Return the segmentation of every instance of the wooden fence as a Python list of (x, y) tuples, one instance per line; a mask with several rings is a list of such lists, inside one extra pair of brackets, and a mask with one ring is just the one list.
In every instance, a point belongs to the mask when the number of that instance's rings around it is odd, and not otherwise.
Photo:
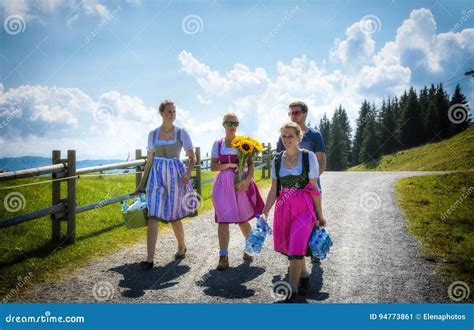
[[(76, 237), (76, 214), (88, 211), (130, 199), (134, 194), (134, 192), (111, 197), (100, 201), (78, 206), (76, 200), (76, 180), (81, 175), (91, 173), (101, 173), (108, 170), (134, 168), (136, 172), (135, 177), (137, 187), (140, 182), (146, 162), (146, 156), (142, 156), (142, 149), (137, 149), (135, 153), (135, 160), (111, 164), (76, 169), (76, 150), (67, 150), (67, 158), (62, 158), (59, 150), (52, 150), (52, 165), (16, 171), (0, 173), (0, 181), (5, 181), (23, 178), (34, 177), (47, 174), (51, 174), (52, 194), (52, 203), (51, 207), (40, 209), (0, 221), (0, 229), (12, 226), (46, 216), (50, 216), (52, 223), (52, 240), (57, 241), (61, 239), (61, 222), (67, 222), (66, 242), (74, 244)], [(214, 177), (202, 180), (202, 170), (210, 170), (211, 157), (201, 158), (200, 148), (196, 146), (195, 151), (197, 161), (195, 167), (195, 174), (192, 178), (193, 186), (199, 195), (202, 195), (202, 185), (214, 181)], [(262, 179), (270, 176), (271, 163), (274, 152), (270, 143), (264, 149), (262, 155), (255, 161), (256, 169), (262, 169)], [(61, 181), (67, 181), (66, 198), (61, 198)], [(187, 159), (182, 160), (186, 163)]]

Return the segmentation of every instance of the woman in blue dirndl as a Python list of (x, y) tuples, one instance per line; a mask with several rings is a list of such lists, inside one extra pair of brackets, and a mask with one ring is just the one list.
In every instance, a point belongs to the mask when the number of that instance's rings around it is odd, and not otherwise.
[[(190, 181), (191, 173), (196, 162), (193, 145), (188, 132), (184, 129), (176, 127), (173, 123), (176, 117), (176, 110), (173, 102), (167, 100), (160, 103), (159, 112), (163, 120), (161, 126), (151, 131), (148, 136), (147, 159), (142, 179), (135, 193), (146, 192), (148, 214), (147, 237), (147, 259), (139, 264), (144, 269), (149, 269), (153, 267), (153, 260), (156, 246), (158, 230), (158, 221), (171, 223), (178, 245), (178, 250), (175, 255), (176, 260), (185, 258), (186, 248), (184, 230), (181, 220), (195, 213), (198, 205), (198, 200)], [(184, 149), (189, 160), (187, 169), (179, 158), (182, 149)]]

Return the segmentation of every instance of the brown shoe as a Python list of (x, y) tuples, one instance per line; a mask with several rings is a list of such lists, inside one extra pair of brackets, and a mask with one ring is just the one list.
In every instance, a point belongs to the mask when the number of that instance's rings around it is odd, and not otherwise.
[(245, 252), (243, 254), (243, 260), (246, 261), (252, 262), (253, 261), (253, 257)]
[(220, 256), (219, 258), (219, 262), (216, 268), (217, 270), (221, 271), (226, 269), (230, 267), (229, 266), (228, 256)]

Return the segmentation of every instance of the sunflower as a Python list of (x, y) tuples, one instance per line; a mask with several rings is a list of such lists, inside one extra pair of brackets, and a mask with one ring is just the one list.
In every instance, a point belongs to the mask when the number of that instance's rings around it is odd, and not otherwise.
[(243, 139), (240, 143), (239, 148), (241, 152), (245, 155), (253, 154), (255, 147), (251, 140), (247, 139)]
[(239, 136), (236, 137), (232, 140), (231, 145), (234, 148), (239, 148), (240, 144), (242, 140), (243, 139)]
[(263, 147), (262, 143), (258, 142), (260, 141), (254, 140), (254, 144), (255, 148), (259, 154), (260, 153), (263, 151)]

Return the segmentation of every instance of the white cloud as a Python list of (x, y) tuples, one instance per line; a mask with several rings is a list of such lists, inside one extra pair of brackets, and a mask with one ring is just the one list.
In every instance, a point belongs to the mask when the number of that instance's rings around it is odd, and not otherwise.
[(196, 77), (198, 83), (205, 92), (209, 94), (224, 94), (230, 87), (228, 81), (223, 77), (216, 71), (212, 71), (207, 65), (201, 63), (193, 57), (191, 53), (185, 51), (181, 51), (178, 58), (181, 62), (181, 70), (186, 73)]
[(391, 65), (401, 66), (410, 69), (412, 73), (412, 83), (418, 84), (429, 83), (431, 79), (441, 79), (452, 73), (453, 68), (463, 70), (462, 66), (474, 53), (474, 29), (469, 28), (457, 33), (450, 32), (437, 34), (436, 31), (437, 26), (434, 18), (430, 10), (422, 8), (411, 11), (410, 15), (397, 30), (396, 36), (394, 41), (386, 43), (382, 49), (374, 56), (374, 63), (376, 66)]
[(199, 103), (203, 105), (210, 105), (212, 102), (208, 99), (204, 97), (201, 95), (197, 95), (197, 97), (196, 97)]
[(266, 72), (263, 68), (258, 68), (254, 71), (251, 71), (247, 66), (237, 63), (234, 65), (233, 69), (224, 75), (214, 70), (211, 70), (209, 66), (200, 62), (189, 52), (184, 50), (177, 56), (181, 63), (181, 71), (196, 78), (197, 82), (206, 94), (215, 95), (224, 95), (230, 93), (242, 93), (249, 89), (253, 89), (263, 85), (269, 81)]
[[(195, 58), (190, 51), (184, 50), (178, 54), (182, 72), (195, 80), (200, 89), (193, 97), (203, 106), (195, 109), (184, 109), (177, 103), (177, 124), (189, 130), (196, 146), (200, 146), (204, 153), (209, 150), (213, 141), (223, 134), (222, 116), (225, 111), (233, 111), (238, 114), (242, 124), (239, 131), (243, 134), (250, 134), (265, 142), (276, 143), (280, 124), (287, 120), (288, 104), (295, 100), (304, 100), (310, 107), (309, 119), (314, 127), (325, 112), (329, 117), (340, 103), (347, 111), (350, 119), (354, 120), (357, 116), (361, 101), (365, 99), (378, 103), (382, 97), (398, 95), (411, 85), (420, 86), (445, 79), (474, 53), (474, 28), (465, 29), (457, 33), (451, 32), (437, 34), (435, 20), (428, 9), (417, 9), (400, 25), (393, 39), (387, 42), (376, 53), (374, 41), (369, 34), (361, 34), (359, 22), (351, 25), (346, 31), (346, 39), (335, 43), (334, 54), (343, 64), (340, 68), (328, 70), (324, 60), (319, 64), (303, 55), (288, 62), (278, 61), (275, 65), (275, 75), (271, 78), (264, 68), (253, 68), (241, 63), (230, 65), (228, 70), (221, 72)], [(49, 155), (53, 146), (78, 149), (78, 157), (119, 157), (138, 147), (145, 148), (147, 131), (159, 125), (160, 119), (155, 109), (143, 103), (140, 98), (115, 91), (105, 92), (95, 99), (78, 89), (40, 86), (22, 86), (6, 91), (0, 83), (0, 147), (5, 154), (12, 155), (38, 154)], [(472, 103), (474, 95), (474, 83), (464, 92)], [(361, 59), (353, 61), (356, 52)], [(7, 127), (1, 126), (10, 117)], [(352, 61), (358, 65), (348, 68)], [(109, 117), (113, 120), (101, 122)]]
[(66, 24), (67, 26), (71, 26), (74, 23), (79, 19), (79, 14), (75, 14), (73, 15), (67, 19)]
[[(0, 83), (0, 144), (1, 156), (20, 156), (27, 155), (50, 156), (51, 149), (76, 149), (78, 159), (93, 158), (124, 158), (130, 150), (133, 155), (136, 148), (141, 148), (145, 153), (148, 132), (161, 124), (157, 109), (145, 105), (141, 99), (135, 96), (123, 95), (116, 91), (104, 92), (95, 100), (77, 88), (67, 88), (25, 85), (5, 91)], [(204, 151), (218, 134), (221, 128), (221, 119), (218, 115), (207, 121), (203, 121), (198, 114), (181, 108), (178, 103), (176, 124), (189, 130), (196, 146), (205, 146)]]
[[(310, 109), (309, 119), (314, 126), (324, 112), (331, 112), (341, 103), (349, 107), (354, 118), (358, 107), (359, 98), (354, 95), (354, 87), (349, 84), (350, 77), (337, 70), (332, 72), (327, 72), (305, 56), (293, 59), (289, 64), (279, 61), (276, 65), (277, 76), (273, 79), (268, 78), (264, 70), (258, 68), (252, 72), (245, 65), (235, 64), (232, 70), (224, 74), (212, 69), (207, 65), (194, 58), (191, 53), (183, 51), (180, 56), (182, 66), (181, 70), (194, 77), (199, 85), (207, 94), (214, 104), (227, 104), (227, 110), (236, 112), (242, 124), (240, 128), (241, 134), (250, 134), (266, 143), (270, 142), (274, 145), (279, 133), (278, 129), (287, 119), (288, 104), (297, 99), (305, 101)], [(209, 89), (215, 76), (225, 80), (226, 91)], [(217, 133), (222, 134), (220, 124), (221, 119), (219, 117)], [(226, 112), (216, 106), (215, 110), (222, 114)], [(209, 111), (215, 111), (211, 105)], [(243, 88), (246, 93), (239, 93)], [(190, 69), (191, 62), (194, 69)]]
[(109, 16), (110, 12), (106, 5), (105, 5), (101, 3), (97, 0), (85, 0), (81, 1), (81, 6), (84, 10), (86, 14), (91, 15), (97, 15), (101, 17), (101, 18), (105, 18)]
[(41, 11), (46, 13), (50, 13), (55, 11), (58, 8), (65, 3), (71, 3), (71, 1), (57, 0), (43, 0), (39, 1), (36, 1), (35, 6)]
[[(275, 141), (280, 123), (287, 120), (286, 113), (288, 104), (296, 99), (305, 101), (309, 105), (311, 125), (317, 124), (323, 113), (331, 114), (340, 103), (347, 111), (352, 122), (357, 116), (361, 101), (367, 99), (371, 102), (379, 103), (383, 97), (399, 95), (411, 85), (418, 87), (446, 79), (454, 68), (458, 68), (474, 54), (474, 29), (465, 29), (460, 32), (436, 33), (436, 23), (431, 12), (424, 8), (411, 11), (409, 17), (399, 27), (393, 40), (386, 42), (377, 53), (372, 35), (364, 32), (361, 22), (357, 22), (348, 27), (345, 39), (336, 41), (335, 46), (330, 53), (344, 64), (340, 70), (327, 71), (324, 60), (321, 66), (303, 56), (295, 58), (289, 63), (279, 61), (276, 65), (276, 76), (270, 80), (264, 69), (258, 68), (252, 72), (247, 66), (238, 63), (228, 72), (224, 73), (214, 70), (207, 64), (201, 62), (188, 51), (182, 51), (179, 56), (182, 71), (193, 77), (206, 94), (206, 101), (212, 104), (228, 104), (228, 110), (238, 111), (242, 124), (241, 130), (248, 132), (265, 141)], [(253, 86), (242, 93), (235, 93), (244, 86)], [(465, 90), (466, 95), (472, 95), (472, 90)]]
[(4, 1), (0, 1), (0, 7), (3, 11), (5, 17), (12, 15), (19, 15), (26, 19), (30, 17), (29, 12), (30, 7), (29, 6), (29, 1), (25, 0), (2, 0)]
[(334, 48), (330, 52), (330, 56), (341, 61), (344, 64), (353, 64), (365, 63), (371, 58), (374, 53), (375, 47), (375, 42), (372, 37), (372, 34), (365, 31), (362, 21), (358, 21), (345, 30), (346, 38), (342, 40), (336, 39)]
[[(11, 15), (19, 15), (27, 21), (36, 20), (46, 24), (47, 20), (47, 16), (59, 11), (63, 8), (66, 8), (69, 16), (66, 20), (66, 24), (69, 26), (80, 18), (82, 13), (86, 15), (96, 16), (102, 19), (106, 19), (111, 16), (111, 11), (108, 6), (110, 2), (103, 0), (40, 0), (36, 1), (20, 0), (4, 0), (0, 2), (0, 9), (2, 9), (4, 17)], [(127, 0), (126, 3), (133, 5), (141, 5), (141, 0)]]

